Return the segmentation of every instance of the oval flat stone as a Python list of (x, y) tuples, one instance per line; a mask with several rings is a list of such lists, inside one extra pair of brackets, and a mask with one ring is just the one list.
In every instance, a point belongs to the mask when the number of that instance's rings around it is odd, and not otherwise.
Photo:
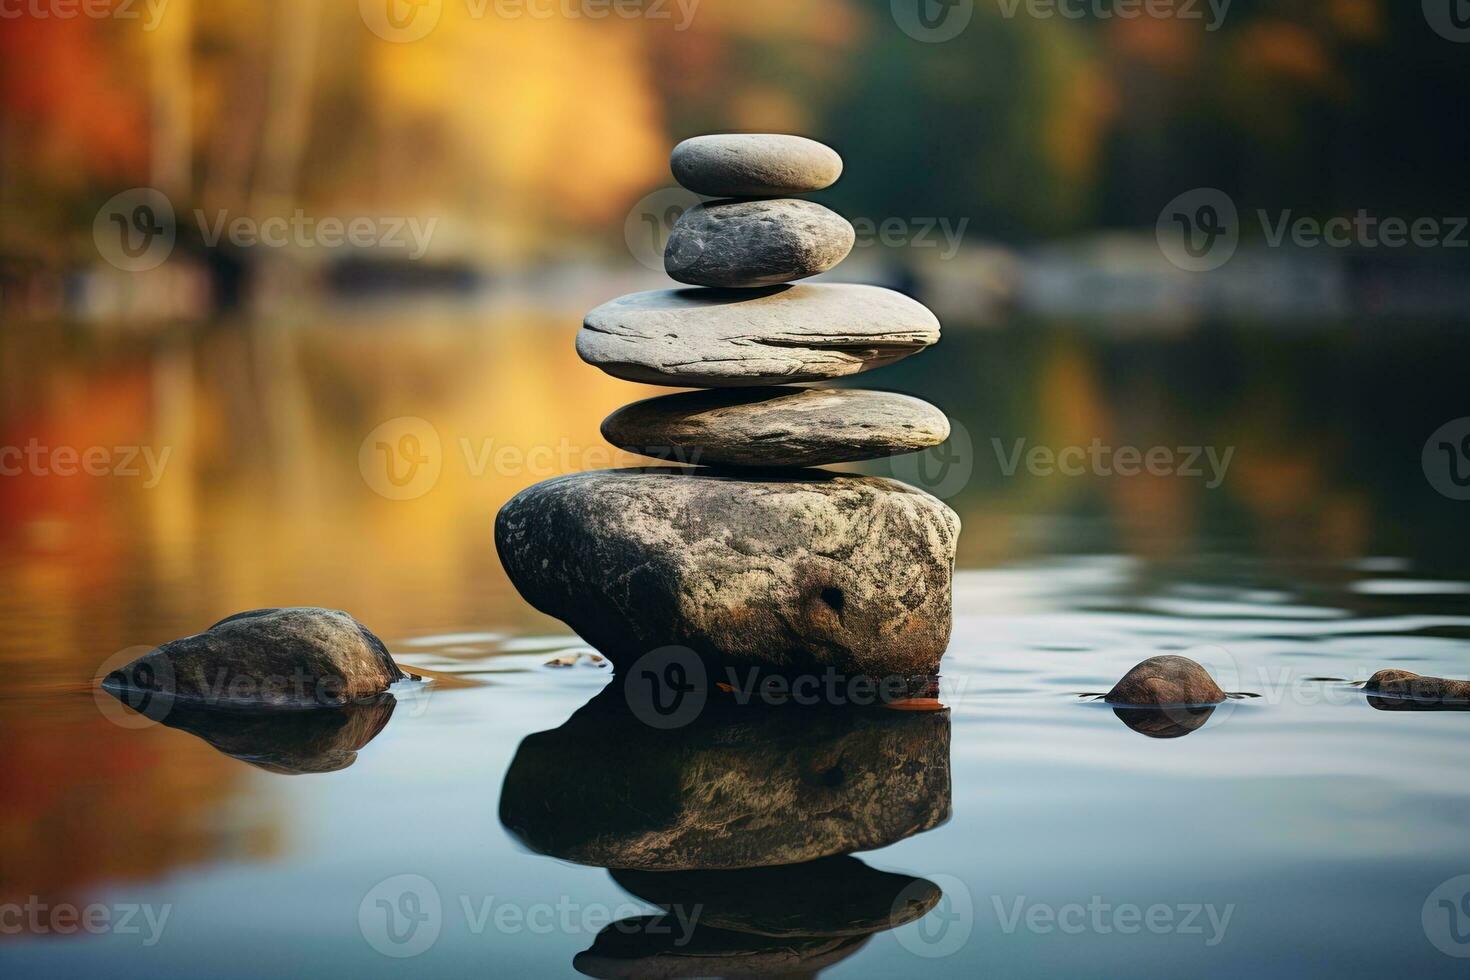
[(793, 199), (715, 202), (687, 209), (673, 227), (665, 251), (665, 270), (677, 281), (694, 285), (737, 288), (775, 285), (816, 275), (833, 268), (849, 254), (856, 240), (853, 226), (837, 213), (812, 202)]
[(885, 457), (938, 445), (949, 437), (949, 419), (936, 407), (911, 396), (877, 391), (774, 386), (686, 392), (643, 400), (619, 409), (602, 421), (602, 436), (619, 448), (660, 459), (703, 465), (764, 466), (812, 466)]
[(843, 169), (841, 157), (827, 145), (804, 137), (782, 134), (714, 134), (687, 139), (676, 145), (671, 156), (671, 170), (680, 184), (696, 193), (717, 197), (783, 196), (820, 190), (835, 184)]
[(618, 378), (655, 384), (692, 387), (734, 387), (825, 380), (851, 375), (893, 363), (939, 341), (940, 325), (931, 311), (905, 295), (875, 286), (844, 284), (800, 284), (752, 290), (676, 289), (629, 294), (601, 305), (587, 314), (575, 344), (583, 360)]
[(520, 492), (501, 509), (494, 524), (497, 552), (512, 583), (532, 606), (561, 620), (625, 671), (648, 651), (681, 644), (715, 668), (740, 665), (796, 672), (834, 670), (850, 674), (910, 677), (937, 673), (951, 630), (951, 577), (960, 524), (955, 512), (935, 498), (899, 481), (810, 470), (751, 472), (637, 468), (578, 473), (548, 480)]

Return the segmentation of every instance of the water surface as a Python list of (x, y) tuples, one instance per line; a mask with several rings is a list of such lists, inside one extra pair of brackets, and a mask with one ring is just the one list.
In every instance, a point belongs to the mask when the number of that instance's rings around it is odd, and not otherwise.
[[(1463, 412), (1464, 339), (1432, 324), (1389, 337), (1349, 326), (1304, 335), (1219, 326), (1143, 335), (1082, 325), (1024, 325), (990, 333), (952, 331), (941, 351), (871, 376), (874, 385), (928, 395), (963, 426), (971, 446), (904, 472), (947, 496), (965, 521), (942, 714), (848, 721), (790, 714), (712, 719), (679, 742), (634, 737), (586, 708), (612, 680), (573, 635), (521, 603), (500, 572), (489, 534), (494, 511), (511, 493), (556, 471), (619, 463), (595, 437), (601, 415), (649, 390), (603, 378), (574, 360), (564, 325), (531, 316), (500, 322), (278, 324), (102, 336), (71, 326), (5, 337), (3, 443), (172, 447), (161, 477), (6, 477), (0, 591), (5, 831), (0, 837), (0, 901), (168, 911), (158, 931), (59, 934), (31, 923), (0, 937), (0, 961), (11, 976), (573, 975), (647, 955), (689, 970), (742, 963), (843, 976), (1005, 976), (1457, 974), (1470, 947), (1470, 885), (1470, 792), (1464, 784), (1470, 713), (1375, 707), (1355, 685), (1382, 667), (1470, 677), (1470, 564), (1463, 559), (1467, 507), (1434, 491), (1419, 463), (1428, 433)], [(231, 741), (203, 725), (139, 725), (88, 688), (100, 663), (247, 608), (300, 603), (347, 608), (381, 634), (400, 662), (431, 679), (399, 688), (393, 704), (331, 724)], [(770, 875), (697, 870), (655, 880), (539, 852), (626, 834), (661, 806), (706, 813), (782, 776), (822, 778), (809, 793), (773, 798), (767, 835), (803, 862)], [(1188, 476), (1006, 475), (994, 445), (1085, 446), (1096, 438), (1113, 445), (1235, 448), (1219, 486)], [(1184, 721), (1132, 716), (1091, 700), (1140, 659), (1168, 651), (1206, 662), (1227, 691), (1255, 694)], [(407, 416), (427, 420), (441, 438), (440, 476), (423, 495), (389, 500), (359, 458), (374, 427)], [(658, 897), (705, 904), (715, 922), (774, 934), (707, 926), (682, 947), (654, 933), (598, 939), (609, 922), (653, 914)], [(372, 923), (381, 897), (407, 922), (425, 909), (422, 881), (438, 896), (437, 935), (414, 957)], [(584, 819), (535, 815), (536, 793), (586, 783)], [(725, 773), (727, 796), (694, 801), (671, 774)], [(920, 917), (888, 929), (877, 923), (888, 895), (903, 895)], [(840, 858), (845, 833), (890, 841)]]

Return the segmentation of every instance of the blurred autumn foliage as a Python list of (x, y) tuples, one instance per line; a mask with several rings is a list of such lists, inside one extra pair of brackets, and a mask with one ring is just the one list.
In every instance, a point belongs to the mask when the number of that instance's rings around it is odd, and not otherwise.
[(679, 18), (497, 17), (494, 6), (445, 1), (437, 28), (413, 43), (389, 43), (367, 29), (355, 4), (310, 0), (168, 0), (156, 19), (20, 16), (0, 31), (0, 255), (44, 259), (86, 253), (90, 220), (100, 203), (127, 186), (158, 186), (180, 205), (259, 216), (293, 209), (445, 216), (437, 247), (482, 260), (531, 260), (571, 248), (616, 246), (617, 219), (639, 195), (669, 182), (664, 159), (672, 141), (695, 132), (730, 129), (801, 130), (834, 143), (848, 159), (847, 176), (830, 197), (856, 215), (966, 215), (983, 235), (1007, 241), (1153, 223), (1164, 187), (1219, 186), (1251, 203), (1328, 213), (1359, 207), (1412, 207), (1464, 197), (1456, 170), (1470, 145), (1448, 102), (1470, 76), (1463, 50), (1429, 31), (1417, 4), (1367, 0), (1236, 0), (1216, 31), (1207, 20), (1034, 17), (982, 1), (966, 31), (944, 44), (919, 43), (896, 28), (885, 0), (700, 0), (685, 31)]

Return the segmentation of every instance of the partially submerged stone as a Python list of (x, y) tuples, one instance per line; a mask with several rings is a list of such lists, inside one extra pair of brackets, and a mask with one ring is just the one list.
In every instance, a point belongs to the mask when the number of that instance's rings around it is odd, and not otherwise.
[(228, 617), (203, 632), (166, 643), (106, 677), (102, 686), (154, 718), (165, 716), (174, 704), (187, 702), (222, 707), (268, 707), (301, 708), (344, 705), (376, 697), (404, 676), (379, 638), (345, 612), (309, 607), (253, 610)]
[(521, 492), (500, 510), (495, 527), (496, 550), (512, 582), (530, 605), (565, 622), (622, 670), (651, 650), (671, 645), (687, 646), (710, 666), (749, 665), (800, 673), (826, 670), (875, 676), (936, 674), (951, 630), (951, 580), (960, 519), (941, 501), (898, 481), (812, 471), (760, 471), (747, 475), (673, 469), (633, 469), (585, 472), (548, 480)]
[(875, 286), (844, 284), (796, 284), (749, 290), (673, 289), (630, 294), (601, 305), (587, 314), (575, 344), (582, 360), (624, 380), (685, 387), (742, 387), (834, 379), (882, 367), (922, 350), (938, 341), (941, 327), (931, 311), (903, 294)]
[[(1470, 681), (1466, 681), (1424, 676), (1402, 669), (1385, 669), (1375, 673), (1364, 685), (1364, 692), (1376, 696), (1369, 699), (1375, 706), (1386, 709), (1401, 707), (1408, 709), (1416, 707), (1470, 708)], [(1402, 706), (1389, 702), (1403, 702)]]
[(820, 190), (830, 186), (839, 178), (843, 167), (841, 158), (831, 147), (805, 137), (783, 134), (713, 134), (685, 139), (671, 153), (671, 170), (678, 183), (695, 193), (716, 197), (752, 197), (792, 195)]
[(853, 225), (834, 212), (813, 202), (791, 199), (745, 201), (718, 201), (687, 209), (673, 226), (665, 251), (665, 269), (673, 279), (688, 284), (714, 287), (745, 288), (774, 285), (810, 277), (829, 270), (846, 258), (855, 242)]
[(1161, 706), (1218, 704), (1226, 700), (1226, 695), (1200, 664), (1185, 657), (1166, 655), (1151, 658), (1140, 663), (1130, 670), (1105, 697), (1106, 702), (1117, 704)]
[(624, 406), (605, 419), (600, 430), (607, 440), (622, 449), (665, 460), (705, 465), (805, 467), (879, 458), (940, 445), (949, 437), (950, 424), (943, 412), (922, 400), (905, 395), (879, 391), (773, 386), (695, 391), (655, 397)]
[(708, 705), (688, 724), (672, 731), (653, 728), (625, 703), (622, 685), (614, 683), (557, 728), (524, 738), (505, 776), (500, 805), (500, 822), (532, 850), (570, 862), (609, 868), (666, 871), (737, 869), (792, 864), (885, 846), (941, 824), (950, 814), (950, 721), (946, 713), (912, 714), (871, 709)]

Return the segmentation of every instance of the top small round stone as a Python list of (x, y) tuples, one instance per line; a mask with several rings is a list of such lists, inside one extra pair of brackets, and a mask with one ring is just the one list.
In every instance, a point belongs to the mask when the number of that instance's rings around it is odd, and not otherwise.
[(717, 197), (786, 196), (825, 189), (835, 183), (842, 171), (842, 159), (835, 151), (821, 143), (799, 136), (779, 134), (715, 134), (686, 139), (675, 147), (671, 156), (671, 169), (679, 183), (695, 193)]

